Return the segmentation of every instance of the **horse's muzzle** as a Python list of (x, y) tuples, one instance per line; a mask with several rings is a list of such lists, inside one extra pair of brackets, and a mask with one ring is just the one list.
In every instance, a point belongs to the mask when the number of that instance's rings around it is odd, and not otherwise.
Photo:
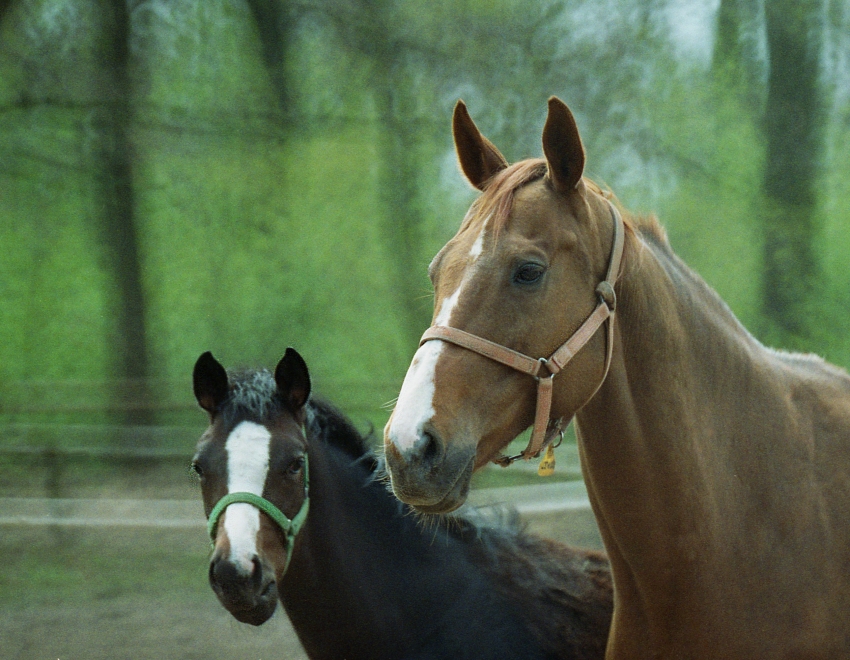
[(397, 498), (424, 513), (439, 514), (451, 512), (461, 506), (467, 498), (475, 460), (475, 446), (465, 447), (454, 446), (449, 450), (434, 432), (424, 434), (420, 442), (408, 450), (399, 450), (391, 440), (387, 439), (385, 450), (386, 466), (391, 479), (392, 489)]
[(238, 621), (258, 626), (266, 622), (274, 613), (277, 606), (278, 594), (273, 570), (264, 568), (258, 557), (253, 559), (253, 567), (250, 573), (222, 556), (213, 556), (210, 563), (209, 574), (210, 585), (221, 603)]

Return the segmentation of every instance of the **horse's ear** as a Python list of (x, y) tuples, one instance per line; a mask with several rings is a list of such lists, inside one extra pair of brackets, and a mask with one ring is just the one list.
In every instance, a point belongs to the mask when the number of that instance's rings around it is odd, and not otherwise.
[(493, 144), (482, 135), (472, 120), (463, 101), (459, 100), (454, 108), (452, 129), (455, 146), (461, 168), (470, 183), (479, 190), (483, 190), (485, 184), (496, 174), (508, 166), (507, 161)]
[(309, 373), (306, 363), (299, 353), (292, 348), (287, 348), (285, 354), (278, 364), (275, 370), (275, 379), (280, 394), (287, 406), (295, 413), (306, 404), (310, 394), (311, 386)]
[(549, 179), (556, 190), (563, 193), (571, 192), (578, 186), (583, 174), (585, 162), (585, 153), (574, 117), (565, 103), (553, 96), (548, 101), (548, 114), (542, 137), (544, 153), (547, 161)]
[(226, 399), (229, 389), (227, 373), (220, 363), (219, 364), (209, 351), (202, 354), (196, 362), (193, 372), (193, 386), (195, 396), (200, 406), (212, 416), (217, 410), (220, 404)]

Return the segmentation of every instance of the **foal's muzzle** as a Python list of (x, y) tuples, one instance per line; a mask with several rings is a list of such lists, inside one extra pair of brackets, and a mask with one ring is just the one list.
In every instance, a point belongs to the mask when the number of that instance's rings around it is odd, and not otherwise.
[(257, 626), (263, 624), (273, 615), (277, 605), (278, 593), (273, 570), (263, 565), (259, 558), (253, 557), (251, 571), (232, 562), (221, 555), (214, 555), (210, 562), (209, 575), (210, 585), (221, 603), (237, 620)]

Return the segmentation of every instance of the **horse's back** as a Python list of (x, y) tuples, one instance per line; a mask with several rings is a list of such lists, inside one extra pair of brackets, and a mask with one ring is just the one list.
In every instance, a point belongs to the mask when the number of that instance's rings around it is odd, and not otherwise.
[[(814, 355), (770, 351), (775, 377), (773, 384), (785, 416), (772, 426), (780, 428), (780, 438), (774, 438), (776, 460), (766, 456), (762, 470), (770, 479), (777, 500), (786, 500), (782, 508), (789, 514), (784, 520), (776, 521), (770, 537), (774, 542), (771, 553), (774, 557), (787, 554), (784, 580), (796, 575), (796, 589), (786, 594), (789, 603), (800, 598), (807, 599), (805, 630), (811, 633), (811, 648), (824, 648), (827, 639), (832, 639), (831, 649), (841, 650), (836, 657), (846, 657), (850, 652), (850, 639), (844, 629), (850, 606), (850, 522), (847, 513), (850, 509), (850, 374)], [(799, 631), (796, 642), (805, 646), (806, 636)], [(780, 583), (774, 580), (776, 593), (782, 593)]]
[(782, 381), (785, 390), (782, 394), (789, 412), (786, 429), (789, 438), (797, 437), (804, 448), (808, 450), (817, 478), (823, 481), (825, 496), (840, 498), (850, 507), (850, 461), (850, 375), (844, 370), (831, 364), (816, 356), (775, 351), (773, 355), (784, 377)]

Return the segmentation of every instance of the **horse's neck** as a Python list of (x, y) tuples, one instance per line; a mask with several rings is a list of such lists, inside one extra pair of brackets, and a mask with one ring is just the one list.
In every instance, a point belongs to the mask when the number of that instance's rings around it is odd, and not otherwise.
[(372, 477), (360, 466), (351, 465), (351, 458), (335, 449), (320, 446), (310, 453), (311, 487), (311, 509), (281, 587), (281, 598), (300, 640), (311, 657), (384, 658), (411, 657), (427, 645), (429, 650), (421, 657), (449, 657), (456, 654), (456, 648), (476, 647), (476, 658), (540, 658), (531, 633), (516, 615), (516, 607), (508, 606), (494, 593), (493, 578), (481, 568), (482, 558), (464, 542), (442, 529), (424, 530), (414, 516), (400, 509), (400, 503), (381, 483), (367, 483)]
[[(703, 430), (703, 420), (695, 420), (693, 415), (712, 416), (720, 410), (726, 415), (735, 415), (728, 405), (739, 399), (739, 386), (760, 377), (759, 373), (771, 360), (767, 351), (743, 327), (728, 307), (706, 283), (665, 246), (632, 237), (629, 256), (618, 295), (616, 327), (614, 374), (602, 387), (596, 403), (617, 401), (617, 405), (633, 405), (643, 427), (662, 434), (689, 435), (689, 424), (698, 421)], [(690, 413), (685, 420), (677, 412), (681, 410)]]
[[(612, 630), (619, 630), (615, 644), (642, 648), (637, 657), (648, 657), (647, 648), (672, 656), (675, 641), (690, 645), (697, 639), (729, 647), (707, 654), (712, 657), (736, 657), (733, 641), (757, 629), (765, 631), (758, 644), (779, 638), (789, 612), (810, 611), (846, 587), (845, 568), (848, 559), (844, 493), (850, 492), (847, 463), (850, 435), (850, 378), (814, 358), (782, 354), (766, 349), (747, 333), (720, 299), (666, 247), (650, 242), (639, 247), (632, 235), (618, 294), (614, 350), (610, 371), (598, 394), (575, 416), (586, 485), (612, 565), (619, 604)], [(726, 636), (709, 635), (702, 621), (712, 621)]]
[(629, 520), (647, 530), (656, 530), (666, 539), (671, 532), (677, 539), (692, 533), (697, 524), (706, 526), (721, 512), (714, 507), (736, 488), (725, 461), (734, 458), (731, 446), (734, 433), (745, 432), (749, 413), (740, 401), (745, 392), (753, 406), (759, 406), (765, 390), (757, 385), (769, 370), (767, 352), (746, 331), (722, 301), (666, 247), (631, 235), (623, 275), (619, 285), (614, 350), (610, 372), (598, 394), (577, 416), (584, 467), (591, 495), (605, 500), (610, 512), (621, 507), (611, 518), (618, 521)]

